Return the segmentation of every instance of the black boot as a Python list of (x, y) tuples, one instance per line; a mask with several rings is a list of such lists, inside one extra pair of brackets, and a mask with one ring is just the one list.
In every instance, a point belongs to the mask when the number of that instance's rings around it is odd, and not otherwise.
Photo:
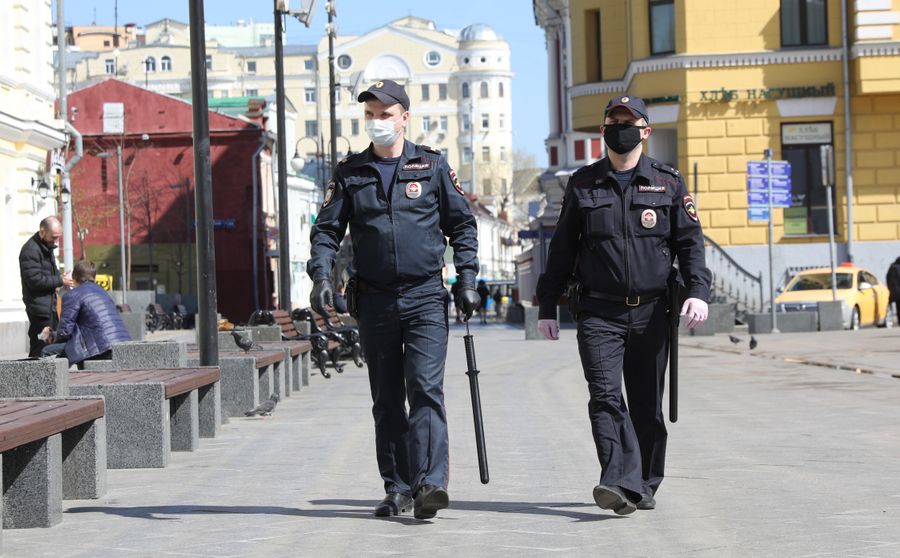
[(385, 497), (375, 508), (374, 515), (380, 517), (386, 517), (399, 515), (409, 510), (413, 504), (413, 499), (408, 495), (397, 493), (388, 493)]
[(442, 487), (431, 485), (425, 485), (420, 488), (415, 497), (414, 512), (415, 519), (429, 519), (434, 518), (438, 510), (444, 509), (449, 506), (449, 496), (446, 490)]

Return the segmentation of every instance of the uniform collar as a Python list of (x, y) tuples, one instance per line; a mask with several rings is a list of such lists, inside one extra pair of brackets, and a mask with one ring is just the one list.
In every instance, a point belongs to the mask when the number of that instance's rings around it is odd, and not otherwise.
[[(632, 169), (634, 172), (634, 176), (639, 176), (646, 180), (649, 184), (654, 173), (651, 164), (651, 159), (642, 153), (637, 165)], [(601, 160), (599, 170), (601, 175), (608, 179), (615, 180), (613, 175), (614, 171), (608, 157)]]
[[(375, 157), (373, 145), (370, 141), (369, 147), (365, 150), (347, 160), (347, 163), (352, 166), (362, 166), (375, 163)], [(404, 146), (400, 162), (419, 158), (424, 155), (421, 147), (408, 140), (404, 140)]]

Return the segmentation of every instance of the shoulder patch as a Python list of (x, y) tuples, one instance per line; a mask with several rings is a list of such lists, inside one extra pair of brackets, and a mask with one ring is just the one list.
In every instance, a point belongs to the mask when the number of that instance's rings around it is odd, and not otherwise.
[(699, 221), (697, 211), (693, 199), (691, 195), (684, 195), (683, 198), (683, 207), (688, 216), (694, 221)]
[(427, 152), (440, 155), (441, 151), (437, 149), (427, 146), (421, 145), (422, 149)]
[(465, 196), (465, 193), (460, 184), (458, 177), (454, 169), (447, 167), (449, 168), (448, 172), (449, 178), (455, 189), (459, 194)]
[(323, 208), (327, 207), (333, 199), (335, 192), (336, 187), (334, 181), (330, 181), (328, 185), (325, 192), (322, 207)]

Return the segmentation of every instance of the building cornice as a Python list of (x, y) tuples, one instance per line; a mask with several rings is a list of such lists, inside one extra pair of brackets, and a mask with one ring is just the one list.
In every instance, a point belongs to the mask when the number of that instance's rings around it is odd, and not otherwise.
[(62, 131), (47, 124), (36, 120), (24, 120), (5, 112), (0, 112), (0, 137), (13, 143), (22, 143), (46, 150), (55, 149), (65, 145), (66, 137)]
[(45, 101), (52, 103), (56, 102), (56, 94), (52, 89), (48, 88), (47, 89), (38, 87), (28, 83), (16, 80), (4, 75), (0, 75), (0, 85), (4, 85), (14, 89), (21, 89)]
[(576, 97), (622, 91), (626, 90), (636, 75), (644, 73), (674, 70), (699, 69), (750, 66), (758, 66), (815, 62), (826, 62), (841, 61), (842, 53), (840, 48), (768, 51), (740, 53), (693, 55), (676, 55), (646, 59), (631, 62), (622, 80), (587, 83), (570, 87), (570, 97)]
[(893, 56), (900, 55), (900, 41), (892, 41), (894, 42), (862, 43), (853, 45), (851, 49), (851, 58), (868, 57)]

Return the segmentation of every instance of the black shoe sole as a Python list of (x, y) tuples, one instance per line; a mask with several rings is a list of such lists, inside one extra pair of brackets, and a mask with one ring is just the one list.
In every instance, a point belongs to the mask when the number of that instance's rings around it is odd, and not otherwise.
[(445, 509), (449, 506), (449, 495), (444, 489), (439, 489), (431, 492), (415, 501), (414, 516), (417, 519), (429, 519), (434, 518), (438, 510)]
[(596, 504), (603, 509), (611, 510), (618, 515), (627, 515), (635, 512), (637, 508), (635, 504), (622, 495), (614, 491), (607, 487), (598, 484), (593, 491), (593, 496)]

